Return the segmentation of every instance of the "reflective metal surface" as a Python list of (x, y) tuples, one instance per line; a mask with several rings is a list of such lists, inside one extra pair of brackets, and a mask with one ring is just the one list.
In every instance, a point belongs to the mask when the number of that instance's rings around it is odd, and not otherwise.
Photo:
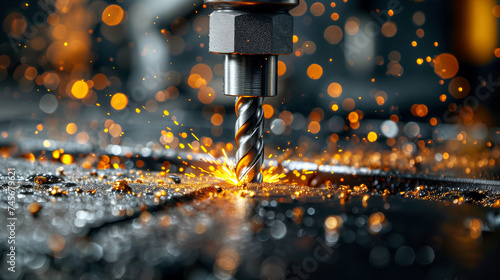
[[(15, 168), (16, 177), (0, 176), (0, 218), (6, 220), (9, 180), (16, 184), (16, 193), (16, 273), (1, 274), (5, 279), (114, 279), (118, 278), (165, 279), (318, 279), (344, 278), (357, 279), (400, 279), (402, 274), (407, 279), (452, 279), (456, 278), (479, 279), (498, 276), (496, 262), (500, 256), (499, 214), (496, 208), (478, 207), (475, 203), (489, 197), (500, 197), (498, 189), (485, 195), (480, 191), (457, 191), (457, 195), (470, 197), (456, 206), (453, 197), (446, 197), (455, 184), (437, 179), (433, 182), (414, 178), (408, 180), (393, 176), (372, 176), (362, 177), (341, 173), (340, 167), (335, 176), (322, 175), (334, 184), (326, 187), (278, 184), (248, 184), (244, 189), (224, 183), (194, 179), (189, 176), (146, 172), (139, 170), (124, 173), (112, 170), (82, 171), (75, 166), (41, 165), (13, 159), (0, 159), (1, 169)], [(402, 186), (409, 182), (407, 194), (416, 193), (414, 197), (382, 194), (384, 189), (391, 189), (390, 184), (399, 180)], [(8, 254), (9, 231), (0, 231), (0, 250)], [(443, 201), (428, 201), (425, 196), (444, 197)], [(5, 260), (0, 267), (5, 270), (10, 265)], [(344, 184), (357, 184), (351, 188)]]

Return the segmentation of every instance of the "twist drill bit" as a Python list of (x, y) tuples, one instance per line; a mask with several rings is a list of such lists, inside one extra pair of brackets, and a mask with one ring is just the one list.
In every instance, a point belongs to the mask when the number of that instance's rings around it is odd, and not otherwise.
[(262, 107), (263, 97), (238, 97), (235, 106), (237, 118), (235, 129), (235, 141), (237, 146), (236, 157), (237, 164), (236, 167), (236, 174), (239, 182), (251, 182), (262, 183), (262, 175), (260, 171), (263, 161), (264, 142), (262, 137), (263, 125), (263, 111)]
[(262, 175), (260, 171), (263, 161), (264, 142), (262, 137), (263, 129), (263, 113), (262, 106), (263, 98), (277, 96), (277, 54), (288, 54), (292, 52), (293, 18), (287, 11), (297, 5), (299, 0), (262, 0), (258, 1), (224, 0), (204, 0), (215, 10), (210, 16), (210, 52), (225, 54), (224, 69), (224, 83), (223, 90), (225, 95), (237, 97), (235, 108), (237, 116), (235, 140), (237, 146), (236, 159), (236, 173), (238, 181), (243, 184), (250, 182), (262, 182)]
[(262, 105), (264, 96), (274, 96), (276, 93), (276, 88), (277, 56), (269, 55), (226, 55), (225, 64), (225, 70), (224, 91), (226, 95), (237, 96), (235, 107), (237, 118), (235, 129), (235, 141), (237, 146), (236, 159), (236, 173), (238, 182), (243, 183), (251, 182), (262, 183), (262, 176), (260, 169), (263, 162), (264, 142), (262, 137), (264, 121)]

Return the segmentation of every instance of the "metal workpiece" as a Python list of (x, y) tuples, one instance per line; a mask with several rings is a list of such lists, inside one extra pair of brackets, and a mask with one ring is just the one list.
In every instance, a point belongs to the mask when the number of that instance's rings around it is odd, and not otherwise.
[(223, 94), (230, 96), (263, 97), (272, 97), (277, 95), (277, 56), (273, 55), (239, 55), (232, 54), (228, 55), (225, 55), (224, 64), (224, 77)]
[(262, 183), (262, 175), (260, 169), (263, 163), (263, 158), (264, 142), (262, 137), (264, 116), (262, 107), (263, 97), (237, 97), (235, 108), (237, 116), (235, 139), (237, 147), (236, 156), (236, 175), (239, 182), (244, 183), (251, 182)]
[(260, 171), (263, 161), (264, 142), (262, 137), (264, 120), (262, 106), (263, 98), (277, 96), (277, 54), (290, 54), (293, 50), (293, 17), (287, 12), (297, 5), (299, 0), (274, 0), (252, 1), (216, 0), (204, 0), (215, 10), (210, 14), (209, 45), (210, 52), (225, 54), (224, 65), (223, 94), (237, 97), (235, 109), (237, 116), (235, 140), (237, 146), (236, 157), (236, 175), (240, 184), (251, 182), (262, 183), (262, 175)]

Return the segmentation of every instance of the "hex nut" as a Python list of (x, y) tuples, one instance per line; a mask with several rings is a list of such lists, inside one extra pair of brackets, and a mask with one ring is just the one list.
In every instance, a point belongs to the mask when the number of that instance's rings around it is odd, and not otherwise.
[(262, 13), (239, 11), (218, 10), (213, 12), (210, 16), (210, 52), (218, 53), (257, 54), (290, 54), (293, 50), (293, 44), (292, 40), (293, 32), (293, 17), (287, 13)]

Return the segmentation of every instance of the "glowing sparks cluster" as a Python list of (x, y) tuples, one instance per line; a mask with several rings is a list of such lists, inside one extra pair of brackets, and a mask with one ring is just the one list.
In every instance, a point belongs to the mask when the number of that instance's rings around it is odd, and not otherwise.
[[(204, 160), (212, 165), (209, 167), (210, 171), (205, 170), (201, 167), (197, 167), (203, 172), (209, 174), (215, 178), (226, 182), (233, 185), (239, 185), (240, 183), (237, 178), (235, 171), (235, 164), (234, 159), (230, 159), (227, 155), (226, 151), (223, 149), (222, 151), (224, 156), (220, 159), (215, 159), (210, 153), (206, 152), (212, 159)], [(279, 183), (281, 179), (287, 176), (283, 173), (275, 173), (278, 167), (272, 166), (267, 169), (261, 170), (263, 177), (263, 182), (272, 183)]]

